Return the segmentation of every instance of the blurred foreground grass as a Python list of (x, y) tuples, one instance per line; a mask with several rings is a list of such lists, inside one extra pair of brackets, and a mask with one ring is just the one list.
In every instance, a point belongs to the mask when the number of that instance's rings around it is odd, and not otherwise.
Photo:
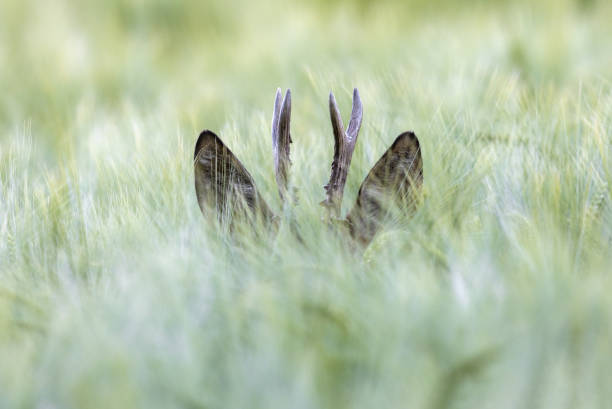
[[(3, 0), (0, 9), (0, 407), (75, 408), (103, 407), (302, 408), (410, 407), (569, 408), (612, 407), (612, 147), (612, 8), (606, 1), (478, 2), (451, 1), (307, 2), (87, 1), (56, 0), (48, 2)], [(344, 209), (352, 205), (362, 178), (398, 133), (411, 128), (420, 137), (425, 167), (425, 202), (408, 224), (390, 225), (360, 257), (321, 224), (323, 185), (328, 179), (333, 145), (326, 100), (332, 88), (346, 117), (353, 86), (359, 87), (364, 103), (364, 121), (345, 192)], [(205, 223), (195, 200), (191, 162), (196, 134), (205, 127), (217, 131), (253, 175), (267, 202), (280, 209), (274, 180), (269, 125), (274, 94), (277, 86), (293, 89), (293, 181), (300, 193), (300, 205), (286, 216), (296, 218), (302, 244), (283, 225), (277, 238), (232, 240)]]

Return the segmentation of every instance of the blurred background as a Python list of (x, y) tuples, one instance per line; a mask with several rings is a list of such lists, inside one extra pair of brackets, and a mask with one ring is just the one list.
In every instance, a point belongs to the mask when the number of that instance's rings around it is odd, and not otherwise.
[(220, 1), (114, 0), (104, 2), (55, 0), (50, 2), (4, 0), (0, 6), (0, 80), (3, 85), (0, 109), (0, 121), (5, 126), (4, 140), (10, 127), (28, 120), (36, 130), (36, 141), (52, 156), (76, 138), (74, 123), (92, 111), (116, 112), (129, 106), (147, 113), (159, 108), (168, 120), (194, 133), (203, 126), (218, 130), (238, 106), (269, 111), (276, 87), (293, 88), (297, 104), (325, 103), (327, 93), (390, 80), (388, 85), (403, 90), (413, 87), (429, 92), (432, 105), (444, 106), (446, 94), (461, 91), (460, 81), (488, 80), (491, 75), (516, 74), (519, 82), (530, 87), (569, 86), (594, 79), (610, 79), (612, 52), (608, 39), (612, 5), (603, 0), (507, 1), (416, 0), (283, 2), (266, 0), (257, 3), (237, 0)]

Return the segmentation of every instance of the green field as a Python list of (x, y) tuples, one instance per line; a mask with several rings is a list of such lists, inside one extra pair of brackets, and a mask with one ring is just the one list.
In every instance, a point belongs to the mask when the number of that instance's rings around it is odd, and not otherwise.
[[(1, 0), (0, 13), (0, 408), (612, 408), (612, 3), (606, 0), (510, 1), (411, 0), (286, 2), (133, 0)], [(332, 89), (347, 123), (353, 86), (359, 88), (364, 106), (363, 123), (346, 185), (343, 212), (353, 205), (359, 185), (373, 164), (401, 131), (412, 130), (419, 136), (424, 164), (423, 201), (408, 221), (390, 222), (363, 253), (354, 252), (346, 239), (326, 227), (321, 206), (334, 148), (327, 99)], [(225, 234), (199, 212), (193, 185), (193, 148), (200, 130), (213, 129), (248, 168), (267, 203), (282, 216), (278, 234)], [(298, 205), (282, 211), (274, 175), (270, 123), (276, 87), (292, 89), (292, 183), (299, 195)]]

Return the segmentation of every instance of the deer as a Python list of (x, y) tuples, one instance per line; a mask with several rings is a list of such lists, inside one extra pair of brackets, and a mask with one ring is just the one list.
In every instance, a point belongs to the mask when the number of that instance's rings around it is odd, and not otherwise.
[[(345, 184), (362, 122), (363, 108), (359, 93), (356, 87), (353, 91), (352, 111), (347, 129), (345, 128), (333, 92), (329, 93), (329, 109), (334, 140), (334, 151), (329, 181), (324, 185), (325, 197), (321, 204), (326, 210), (326, 220), (348, 234), (354, 242), (366, 247), (380, 230), (392, 204), (396, 205), (405, 213), (414, 211), (423, 183), (423, 166), (419, 140), (412, 131), (402, 132), (370, 170), (360, 186), (355, 204), (343, 219), (340, 215)], [(253, 178), (240, 161), (215, 133), (205, 129), (200, 134), (195, 145), (194, 160), (194, 175), (196, 196), (201, 211), (207, 219), (214, 213), (220, 222), (229, 223), (241, 219), (257, 220), (276, 229), (280, 218), (273, 212), (257, 189)], [(287, 90), (283, 98), (280, 87), (276, 93), (271, 127), (275, 177), (281, 202), (285, 204), (295, 202), (295, 193), (289, 187), (291, 162), (290, 157), (290, 146), (293, 142), (290, 129), (291, 109), (291, 90)]]

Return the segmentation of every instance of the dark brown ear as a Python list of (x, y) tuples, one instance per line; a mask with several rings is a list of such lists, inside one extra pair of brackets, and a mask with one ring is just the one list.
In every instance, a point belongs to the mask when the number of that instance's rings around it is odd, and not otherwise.
[(199, 206), (205, 217), (210, 217), (214, 212), (221, 222), (230, 221), (237, 217), (260, 218), (267, 223), (275, 218), (273, 214), (256, 189), (253, 179), (247, 170), (237, 158), (213, 132), (205, 130), (200, 135), (196, 143), (194, 157), (195, 190)]
[(383, 155), (370, 171), (360, 187), (356, 203), (347, 216), (347, 221), (352, 237), (366, 245), (372, 240), (391, 206), (397, 206), (404, 211), (409, 211), (414, 207), (414, 203), (423, 181), (423, 167), (419, 142), (415, 134), (411, 132), (405, 132), (398, 136), (392, 145)]

